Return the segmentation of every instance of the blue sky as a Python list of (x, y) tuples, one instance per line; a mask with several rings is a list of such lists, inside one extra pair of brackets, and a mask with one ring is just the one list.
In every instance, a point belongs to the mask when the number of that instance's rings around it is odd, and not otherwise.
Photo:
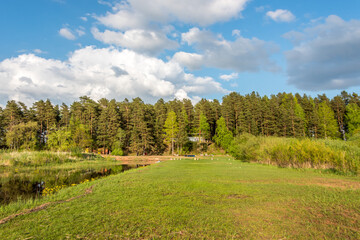
[(345, 1), (305, 0), (299, 1), (277, 0), (270, 1), (260, 0), (155, 0), (151, 1), (139, 0), (118, 1), (106, 0), (14, 0), (0, 2), (0, 84), (0, 106), (12, 99), (24, 102), (29, 105), (38, 100), (48, 98), (57, 103), (70, 103), (84, 94), (96, 99), (104, 97), (118, 99), (140, 97), (151, 104), (158, 99), (189, 98), (195, 102), (203, 97), (220, 99), (232, 90), (244, 94), (256, 91), (263, 95), (276, 94), (283, 91), (305, 93), (313, 96), (324, 93), (332, 97), (344, 90), (360, 93), (360, 1), (354, 0)]

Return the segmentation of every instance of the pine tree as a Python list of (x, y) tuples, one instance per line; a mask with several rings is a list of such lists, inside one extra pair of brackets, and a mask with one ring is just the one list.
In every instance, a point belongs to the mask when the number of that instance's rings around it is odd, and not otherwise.
[[(56, 110), (48, 98), (45, 102), (44, 106), (45, 112), (44, 116), (45, 124), (45, 129), (44, 134), (45, 144), (47, 141), (47, 137), (49, 133), (51, 130), (56, 130), (55, 128), (57, 123), (56, 118), (57, 120), (57, 114)], [(52, 126), (52, 129), (51, 128)]]
[(129, 151), (130, 142), (131, 132), (131, 105), (129, 101), (125, 98), (123, 102), (118, 103), (120, 115), (121, 117), (120, 128), (124, 130), (126, 134), (125, 139), (125, 141), (123, 149), (127, 152)]
[(345, 118), (346, 104), (344, 100), (343, 100), (341, 96), (335, 96), (331, 101), (331, 106), (335, 114), (335, 117), (337, 121), (339, 127), (339, 131), (342, 135), (342, 136), (345, 141), (345, 123), (344, 125)]
[(167, 116), (167, 110), (164, 99), (159, 99), (156, 103), (154, 107), (155, 113), (155, 130), (154, 128), (155, 134), (155, 146), (156, 146), (155, 151), (158, 155), (164, 152), (166, 148), (166, 146), (164, 143), (164, 135), (163, 130), (164, 126)]
[(155, 139), (154, 135), (155, 135), (154, 129), (155, 123), (155, 112), (154, 107), (150, 104), (146, 104), (145, 106), (144, 117), (144, 121), (142, 121), (140, 125), (140, 129), (142, 140), (142, 148), (143, 154), (150, 154), (154, 151), (155, 147), (154, 145), (155, 143)]
[(360, 130), (360, 106), (355, 103), (351, 103), (346, 106), (346, 115), (345, 117), (349, 132), (350, 136), (351, 135), (358, 130)]
[(195, 127), (194, 120), (194, 109), (191, 100), (187, 99), (183, 99), (183, 105), (187, 115), (188, 119), (188, 128), (190, 132)]
[(84, 149), (90, 147), (92, 143), (92, 140), (90, 135), (90, 131), (89, 127), (84, 124), (79, 121), (81, 120), (74, 118), (76, 117), (72, 117), (70, 121), (69, 127), (71, 135), (71, 146), (74, 147), (78, 147), (82, 149)]
[(222, 106), (222, 111), (221, 115), (224, 117), (227, 128), (232, 132), (236, 134), (236, 124), (235, 107), (235, 103), (237, 99), (238, 94), (234, 92), (231, 93), (223, 97)]
[(269, 123), (271, 135), (278, 136), (282, 136), (282, 132), (283, 126), (281, 121), (282, 117), (280, 103), (281, 105), (281, 102), (277, 95), (271, 95), (269, 105), (272, 116), (272, 122)]
[(165, 139), (169, 142), (171, 143), (171, 154), (174, 154), (174, 142), (177, 136), (177, 134), (179, 130), (179, 124), (178, 124), (176, 115), (174, 111), (170, 111), (167, 116), (167, 118), (164, 125)]
[(143, 155), (148, 154), (154, 151), (154, 142), (155, 144), (154, 138), (155, 112), (153, 106), (144, 104), (144, 102), (139, 98), (135, 98), (131, 104), (131, 128), (130, 145), (129, 149), (134, 152), (138, 155), (141, 154)]
[(112, 150), (123, 150), (124, 146), (125, 148), (126, 138), (126, 134), (125, 130), (124, 130), (120, 127), (119, 127), (116, 134), (114, 138), (114, 141), (112, 145)]
[(295, 97), (291, 94), (286, 94), (284, 93), (282, 97), (281, 104), (281, 110), (283, 114), (283, 118), (284, 122), (282, 123), (286, 125), (286, 127), (284, 127), (290, 131), (286, 131), (284, 136), (289, 136), (296, 137), (305, 136), (306, 131), (306, 127), (305, 116), (304, 112), (296, 97)]
[(96, 138), (95, 139), (96, 131), (95, 133), (96, 129), (97, 121), (99, 113), (99, 105), (93, 100), (86, 96), (82, 96), (81, 98), (80, 96), (80, 104), (82, 104), (84, 123), (85, 124), (89, 126), (90, 130), (90, 134), (94, 142), (95, 142)]
[(222, 147), (223, 149), (227, 150), (229, 147), (233, 138), (233, 134), (227, 129), (225, 120), (223, 117), (219, 117), (221, 118), (217, 121), (216, 135), (215, 133), (214, 139), (217, 145)]
[(98, 144), (102, 146), (103, 148), (103, 152), (106, 153), (106, 149), (110, 149), (115, 141), (118, 130), (120, 128), (119, 113), (116, 102), (114, 99), (110, 101), (107, 101), (109, 100), (103, 98), (99, 100), (100, 113), (99, 117), (98, 126)]
[(8, 146), (10, 149), (19, 150), (19, 149), (34, 150), (36, 149), (38, 141), (37, 136), (38, 138), (37, 130), (38, 132), (38, 127), (37, 122), (31, 122), (31, 121), (27, 123), (20, 123), (16, 125), (13, 125), (11, 129), (7, 132), (6, 137), (6, 142)]
[(70, 111), (68, 107), (65, 103), (62, 103), (60, 111), (60, 127), (63, 127), (68, 128), (70, 120)]
[(4, 124), (8, 130), (11, 130), (13, 126), (23, 122), (23, 114), (21, 110), (21, 108), (16, 102), (12, 100), (13, 101), (8, 101), (6, 106), (3, 112), (3, 118)]
[(317, 111), (318, 112), (319, 120), (319, 132), (322, 137), (326, 138), (331, 137), (333, 138), (338, 136), (338, 126), (336, 120), (334, 116), (334, 113), (330, 106), (329, 106), (327, 101), (322, 101), (324, 102), (319, 103)]
[(0, 148), (4, 147), (6, 143), (5, 135), (6, 131), (6, 129), (4, 121), (4, 112), (2, 108), (0, 106)]
[(179, 152), (183, 150), (184, 145), (188, 142), (189, 142), (189, 138), (188, 138), (190, 130), (188, 124), (188, 118), (185, 107), (183, 105), (183, 109), (181, 111), (178, 121), (179, 125), (179, 129), (177, 138), (178, 138), (177, 142), (178, 144)]
[(199, 116), (198, 126), (197, 127), (197, 131), (200, 143), (210, 138), (210, 127), (206, 117), (202, 112)]

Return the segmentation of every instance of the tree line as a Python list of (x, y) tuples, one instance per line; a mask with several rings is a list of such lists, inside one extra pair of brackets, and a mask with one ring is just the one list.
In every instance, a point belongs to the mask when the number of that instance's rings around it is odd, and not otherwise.
[(29, 109), (23, 102), (9, 101), (4, 109), (0, 108), (0, 147), (17, 150), (21, 149), (38, 150), (45, 149), (65, 151), (75, 148), (86, 149), (90, 151), (115, 152), (119, 154), (162, 154), (167, 151), (180, 153), (195, 151), (202, 146), (207, 146), (211, 141), (224, 148), (230, 143), (233, 137), (246, 133), (254, 135), (302, 138), (336, 138), (344, 140), (360, 130), (360, 98), (356, 93), (350, 94), (344, 91), (330, 100), (325, 94), (312, 97), (305, 95), (286, 93), (268, 96), (261, 96), (255, 92), (243, 96), (234, 92), (224, 96), (221, 103), (217, 100), (209, 100), (203, 99), (194, 105), (189, 99), (165, 101), (161, 98), (154, 104), (146, 104), (139, 98), (119, 102), (114, 99), (110, 100), (104, 98), (96, 101), (86, 96), (81, 97), (69, 106), (65, 104), (59, 105), (52, 104), (50, 100), (42, 100), (35, 102)]

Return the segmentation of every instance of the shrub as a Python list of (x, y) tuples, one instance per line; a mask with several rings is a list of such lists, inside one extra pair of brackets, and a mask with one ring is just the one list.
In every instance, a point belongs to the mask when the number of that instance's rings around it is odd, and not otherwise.
[(260, 145), (259, 142), (260, 139), (255, 137), (255, 136), (246, 133), (238, 136), (232, 141), (229, 147), (229, 153), (234, 157), (239, 160), (245, 161), (248, 162), (257, 159), (257, 151)]
[(82, 151), (83, 150), (79, 147), (72, 147), (70, 148), (71, 156), (77, 157), (81, 157), (83, 156)]
[(114, 149), (111, 153), (111, 155), (119, 156), (123, 156), (123, 154), (124, 154), (122, 149), (118, 148)]

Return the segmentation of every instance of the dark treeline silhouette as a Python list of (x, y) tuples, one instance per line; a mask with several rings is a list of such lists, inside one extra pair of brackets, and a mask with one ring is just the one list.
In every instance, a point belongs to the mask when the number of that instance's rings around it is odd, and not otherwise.
[(1, 148), (38, 150), (45, 149), (66, 151), (76, 147), (84, 150), (95, 151), (102, 149), (103, 152), (114, 151), (120, 154), (161, 154), (167, 151), (186, 152), (193, 150), (194, 142), (208, 142), (219, 137), (214, 138), (216, 131), (216, 122), (221, 119), (234, 137), (246, 132), (253, 135), (293, 137), (298, 138), (333, 138), (344, 139), (358, 131), (360, 124), (360, 98), (356, 93), (350, 94), (344, 91), (339, 95), (331, 99), (324, 94), (314, 98), (304, 95), (285, 93), (262, 97), (254, 92), (244, 96), (234, 92), (223, 97), (222, 104), (217, 100), (210, 101), (203, 99), (194, 106), (189, 99), (166, 101), (159, 99), (154, 105), (145, 103), (139, 98), (135, 98), (131, 102), (126, 99), (120, 103), (115, 100), (102, 99), (95, 101), (85, 96), (74, 102), (68, 107), (65, 103), (60, 106), (52, 104), (50, 100), (36, 102), (29, 108), (21, 102), (9, 101), (4, 109), (0, 109), (0, 144)]

